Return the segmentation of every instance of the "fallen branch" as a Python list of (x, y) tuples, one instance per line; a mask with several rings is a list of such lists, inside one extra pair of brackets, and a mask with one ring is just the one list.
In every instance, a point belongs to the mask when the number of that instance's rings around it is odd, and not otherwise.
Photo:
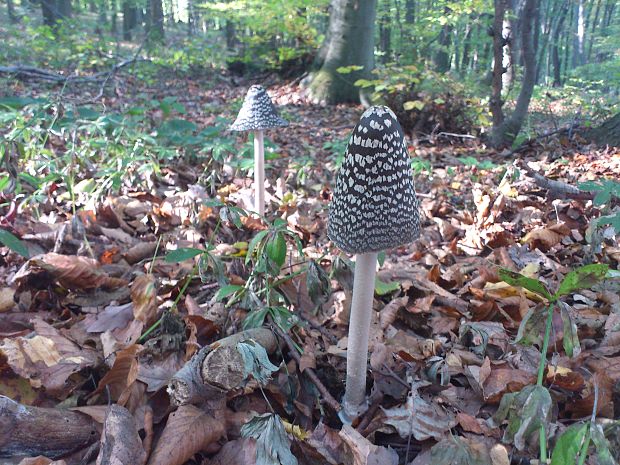
[(99, 72), (89, 76), (65, 75), (51, 71), (27, 65), (9, 66), (0, 66), (0, 74), (8, 74), (23, 78), (30, 78), (43, 80), (60, 83), (88, 83), (106, 81), (114, 74), (121, 69), (139, 61), (148, 61), (143, 59), (138, 59), (137, 55), (129, 59), (123, 61), (114, 65), (110, 70)]
[(33, 407), (20, 404), (4, 396), (0, 396), (0, 457), (9, 457), (15, 455), (27, 455), (34, 456), (43, 455), (54, 459), (82, 449), (100, 438), (96, 422), (85, 414), (67, 409), (45, 408)]
[(578, 188), (572, 185), (559, 181), (551, 180), (540, 174), (532, 168), (525, 162), (518, 160), (513, 164), (518, 168), (526, 172), (529, 176), (533, 178), (536, 185), (543, 189), (547, 189), (550, 197), (555, 198), (568, 198), (582, 200), (590, 200), (594, 197), (592, 193), (582, 191)]
[(168, 384), (168, 393), (174, 405), (197, 404), (208, 403), (210, 408), (217, 410), (220, 403), (225, 402), (225, 396), (228, 391), (239, 387), (246, 378), (244, 365), (242, 357), (236, 348), (236, 343), (248, 340), (254, 340), (264, 348), (268, 354), (273, 354), (278, 346), (277, 340), (270, 330), (263, 328), (256, 328), (232, 335), (203, 348), (186, 363), (184, 367), (175, 374)]

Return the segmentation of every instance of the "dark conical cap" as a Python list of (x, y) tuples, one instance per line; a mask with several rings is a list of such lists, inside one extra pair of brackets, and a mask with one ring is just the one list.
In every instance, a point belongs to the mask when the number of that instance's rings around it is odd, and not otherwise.
[(340, 249), (353, 254), (375, 252), (407, 244), (419, 237), (419, 214), (410, 161), (405, 142), (403, 131), (393, 112), (386, 106), (374, 106), (365, 111), (349, 139), (343, 163), (338, 174), (329, 211), (328, 236)]
[(229, 128), (234, 131), (243, 131), (262, 130), (271, 128), (288, 126), (288, 122), (284, 119), (280, 118), (269, 96), (263, 87), (258, 85), (254, 85), (249, 88), (242, 106), (235, 121)]

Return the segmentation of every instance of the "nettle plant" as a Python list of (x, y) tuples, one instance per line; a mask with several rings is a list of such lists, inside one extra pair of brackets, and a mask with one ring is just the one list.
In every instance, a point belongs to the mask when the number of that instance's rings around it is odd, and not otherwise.
[[(499, 269), (499, 278), (510, 285), (524, 288), (540, 297), (545, 304), (530, 310), (520, 324), (516, 342), (527, 345), (536, 344), (541, 347), (541, 352), (536, 385), (527, 386), (519, 392), (504, 395), (493, 420), (497, 425), (507, 419), (508, 425), (502, 440), (513, 443), (520, 450), (524, 449), (527, 443), (538, 432), (541, 463), (547, 463), (547, 432), (551, 420), (553, 403), (549, 390), (543, 384), (554, 312), (559, 310), (563, 324), (563, 347), (567, 356), (574, 357), (581, 351), (576, 326), (563, 299), (578, 290), (591, 287), (607, 278), (620, 277), (620, 272), (612, 270), (605, 264), (590, 264), (569, 272), (563, 279), (553, 294), (543, 282), (507, 269)], [(606, 460), (611, 456), (609, 450), (610, 445), (605, 436), (601, 425), (595, 421), (595, 411), (589, 422), (579, 422), (566, 429), (556, 441), (551, 457), (551, 465), (585, 463), (590, 443), (594, 443), (596, 456), (600, 463), (610, 464), (615, 462)]]

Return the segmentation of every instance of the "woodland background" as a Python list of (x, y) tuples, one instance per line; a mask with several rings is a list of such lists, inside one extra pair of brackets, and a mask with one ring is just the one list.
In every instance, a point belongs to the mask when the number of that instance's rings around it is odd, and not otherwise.
[[(619, 463), (620, 368), (620, 6), (616, 0), (313, 0), (228, 0), (5, 0), (0, 22), (0, 462), (28, 464), (398, 464), (523, 464), (548, 459), (552, 465)], [(344, 386), (347, 325), (354, 262), (330, 243), (325, 230), (331, 190), (351, 132), (368, 103), (390, 105), (405, 130), (423, 218), (420, 240), (384, 254), (375, 288), (368, 387), (370, 410), (351, 425), (343, 425), (337, 414)], [(228, 131), (251, 84), (263, 84), (290, 127), (266, 132), (268, 210), (263, 219), (252, 214), (252, 137)], [(181, 380), (200, 365), (198, 389), (186, 403)]]

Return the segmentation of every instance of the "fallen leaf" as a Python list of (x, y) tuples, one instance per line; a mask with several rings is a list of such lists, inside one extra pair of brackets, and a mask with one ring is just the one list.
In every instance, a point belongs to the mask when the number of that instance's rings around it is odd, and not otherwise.
[(147, 458), (136, 426), (133, 418), (129, 411), (123, 407), (118, 405), (111, 405), (108, 412), (104, 425), (99, 453), (96, 463), (98, 465), (143, 465)]
[(183, 405), (170, 415), (163, 431), (149, 460), (147, 465), (180, 465), (184, 463), (198, 452), (205, 449), (212, 443), (219, 440), (225, 433), (224, 418), (202, 410), (192, 405)]

